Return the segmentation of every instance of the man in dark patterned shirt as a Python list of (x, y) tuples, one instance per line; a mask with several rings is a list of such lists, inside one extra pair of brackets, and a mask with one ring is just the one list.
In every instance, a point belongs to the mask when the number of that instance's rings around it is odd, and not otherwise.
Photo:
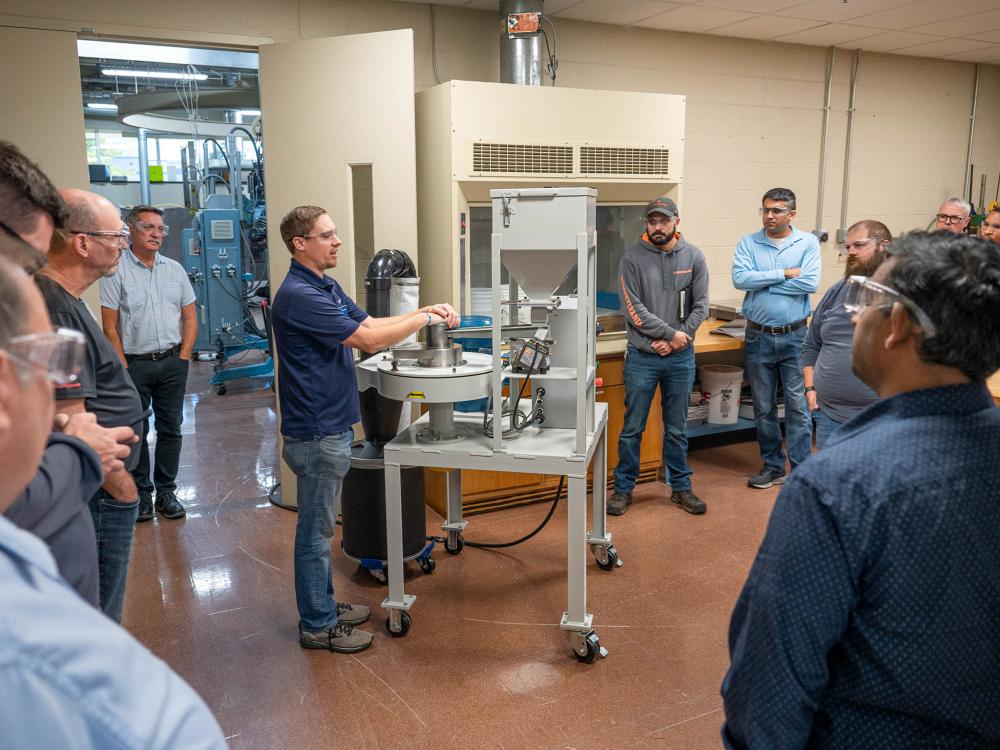
[(726, 715), (722, 738), (727, 748), (829, 748), (1000, 747), (1000, 463), (1000, 415), (983, 381), (1000, 366), (1000, 256), (989, 242), (973, 237), (940, 232), (908, 234), (887, 248), (887, 260), (870, 279), (853, 278), (844, 304), (854, 312), (853, 371), (882, 398), (842, 426), (824, 448), (795, 471), (777, 499), (765, 537), (733, 613), (729, 641), (732, 664), (722, 686)]

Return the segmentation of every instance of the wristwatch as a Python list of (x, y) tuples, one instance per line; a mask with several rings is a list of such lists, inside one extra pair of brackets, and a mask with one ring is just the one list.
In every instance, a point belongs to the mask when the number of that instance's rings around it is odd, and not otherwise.
[(805, 393), (814, 392), (815, 390), (814, 386), (807, 386), (803, 389)]

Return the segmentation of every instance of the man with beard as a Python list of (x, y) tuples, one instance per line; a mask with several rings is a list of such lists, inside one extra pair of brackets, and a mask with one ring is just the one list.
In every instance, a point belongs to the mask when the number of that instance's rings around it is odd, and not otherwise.
[(828, 290), (814, 311), (805, 341), (803, 353), (803, 377), (808, 408), (814, 414), (816, 447), (821, 449), (832, 431), (878, 399), (877, 395), (853, 374), (851, 348), (854, 332), (850, 314), (842, 305), (847, 288), (847, 277), (854, 275), (871, 276), (883, 260), (886, 248), (891, 241), (891, 233), (883, 223), (873, 220), (863, 220), (850, 226), (843, 249), (846, 255), (845, 276)]
[(981, 226), (980, 233), (982, 238), (990, 240), (995, 243), (1000, 244), (1000, 207), (995, 207), (990, 210), (985, 217)]
[(619, 460), (614, 472), (614, 491), (607, 504), (608, 514), (623, 515), (632, 501), (632, 492), (638, 476), (640, 447), (650, 405), (659, 386), (664, 429), (663, 459), (667, 472), (666, 479), (672, 488), (671, 501), (688, 513), (704, 514), (707, 505), (692, 492), (691, 469), (687, 462), (686, 422), (688, 405), (695, 376), (694, 335), (708, 312), (708, 269), (703, 253), (677, 231), (680, 221), (676, 203), (665, 195), (649, 203), (644, 212), (646, 232), (639, 242), (624, 253), (619, 268), (619, 286), (626, 313), (627, 348), (624, 367), (625, 417), (618, 443)]
[(780, 381), (783, 393), (788, 458), (793, 469), (807, 459), (812, 449), (812, 422), (806, 405), (802, 371), (802, 349), (810, 307), (809, 295), (817, 290), (821, 269), (819, 244), (816, 236), (793, 227), (791, 223), (796, 214), (796, 196), (788, 188), (774, 188), (763, 194), (761, 212), (763, 229), (744, 236), (737, 245), (732, 266), (732, 285), (746, 292), (742, 308), (746, 320), (745, 363), (753, 400), (756, 434), (764, 464), (761, 470), (747, 481), (750, 487), (763, 489), (786, 480), (785, 455), (778, 416), (777, 389)]
[(854, 314), (853, 370), (881, 399), (834, 432), (824, 449), (794, 473), (775, 502), (765, 536), (733, 613), (729, 636), (731, 665), (722, 686), (726, 717), (722, 735), (726, 748), (1000, 748), (998, 657), (1000, 653), (1000, 528), (997, 499), (1000, 488), (1000, 414), (983, 380), (1000, 366), (1000, 252), (981, 239), (940, 232), (915, 232), (893, 241), (872, 278), (852, 277), (844, 303)]
[(144, 421), (138, 464), (133, 474), (139, 493), (138, 522), (149, 521), (154, 515), (153, 492), (155, 487), (155, 509), (166, 519), (180, 519), (187, 513), (175, 494), (182, 441), (183, 406), (190, 362), (197, 335), (196, 298), (187, 273), (181, 265), (158, 252), (169, 229), (163, 222), (163, 210), (141, 204), (131, 209), (126, 217), (131, 233), (131, 248), (125, 251), (116, 274), (101, 281), (101, 315), (104, 332), (125, 365), (147, 411), (152, 403), (156, 430), (155, 467), (150, 478), (151, 464), (148, 444), (149, 418)]

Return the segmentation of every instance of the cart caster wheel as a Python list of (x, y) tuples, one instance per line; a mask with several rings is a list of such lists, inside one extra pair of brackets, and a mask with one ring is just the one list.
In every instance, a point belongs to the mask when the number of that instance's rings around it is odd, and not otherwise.
[(227, 386), (224, 384), (218, 384), (213, 386), (213, 390), (216, 395), (225, 395), (227, 391)]
[(387, 574), (385, 570), (380, 568), (373, 568), (369, 570), (370, 575), (378, 581), (383, 584), (387, 584), (388, 582)]
[(576, 642), (573, 647), (574, 654), (579, 661), (589, 664), (594, 662), (598, 656), (603, 657), (607, 656), (607, 650), (601, 646), (598, 637), (595, 632), (591, 631), (585, 635), (581, 633), (574, 634), (574, 639)]
[(418, 562), (423, 573), (428, 574), (432, 573), (436, 567), (436, 562), (433, 558), (427, 557), (429, 558), (422, 559)]
[(617, 567), (621, 567), (623, 563), (619, 558), (616, 550), (614, 546), (610, 546), (605, 548), (601, 548), (595, 551), (595, 560), (599, 568), (606, 571), (610, 571)]
[(465, 546), (465, 542), (463, 536), (459, 533), (455, 533), (453, 542), (453, 535), (449, 532), (448, 538), (445, 542), (445, 548), (448, 553), (453, 555), (457, 555), (461, 553)]
[(405, 636), (409, 631), (411, 624), (411, 619), (409, 615), (406, 611), (400, 611), (400, 621), (398, 627), (394, 630), (392, 623), (392, 617), (387, 617), (385, 624), (388, 635), (392, 637), (400, 638)]

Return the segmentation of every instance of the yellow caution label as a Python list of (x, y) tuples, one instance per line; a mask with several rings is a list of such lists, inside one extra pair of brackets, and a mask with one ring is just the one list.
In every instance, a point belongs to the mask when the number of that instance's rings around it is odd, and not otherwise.
[(407, 399), (424, 399), (425, 397), (424, 392), (418, 391), (413, 391), (407, 394)]

